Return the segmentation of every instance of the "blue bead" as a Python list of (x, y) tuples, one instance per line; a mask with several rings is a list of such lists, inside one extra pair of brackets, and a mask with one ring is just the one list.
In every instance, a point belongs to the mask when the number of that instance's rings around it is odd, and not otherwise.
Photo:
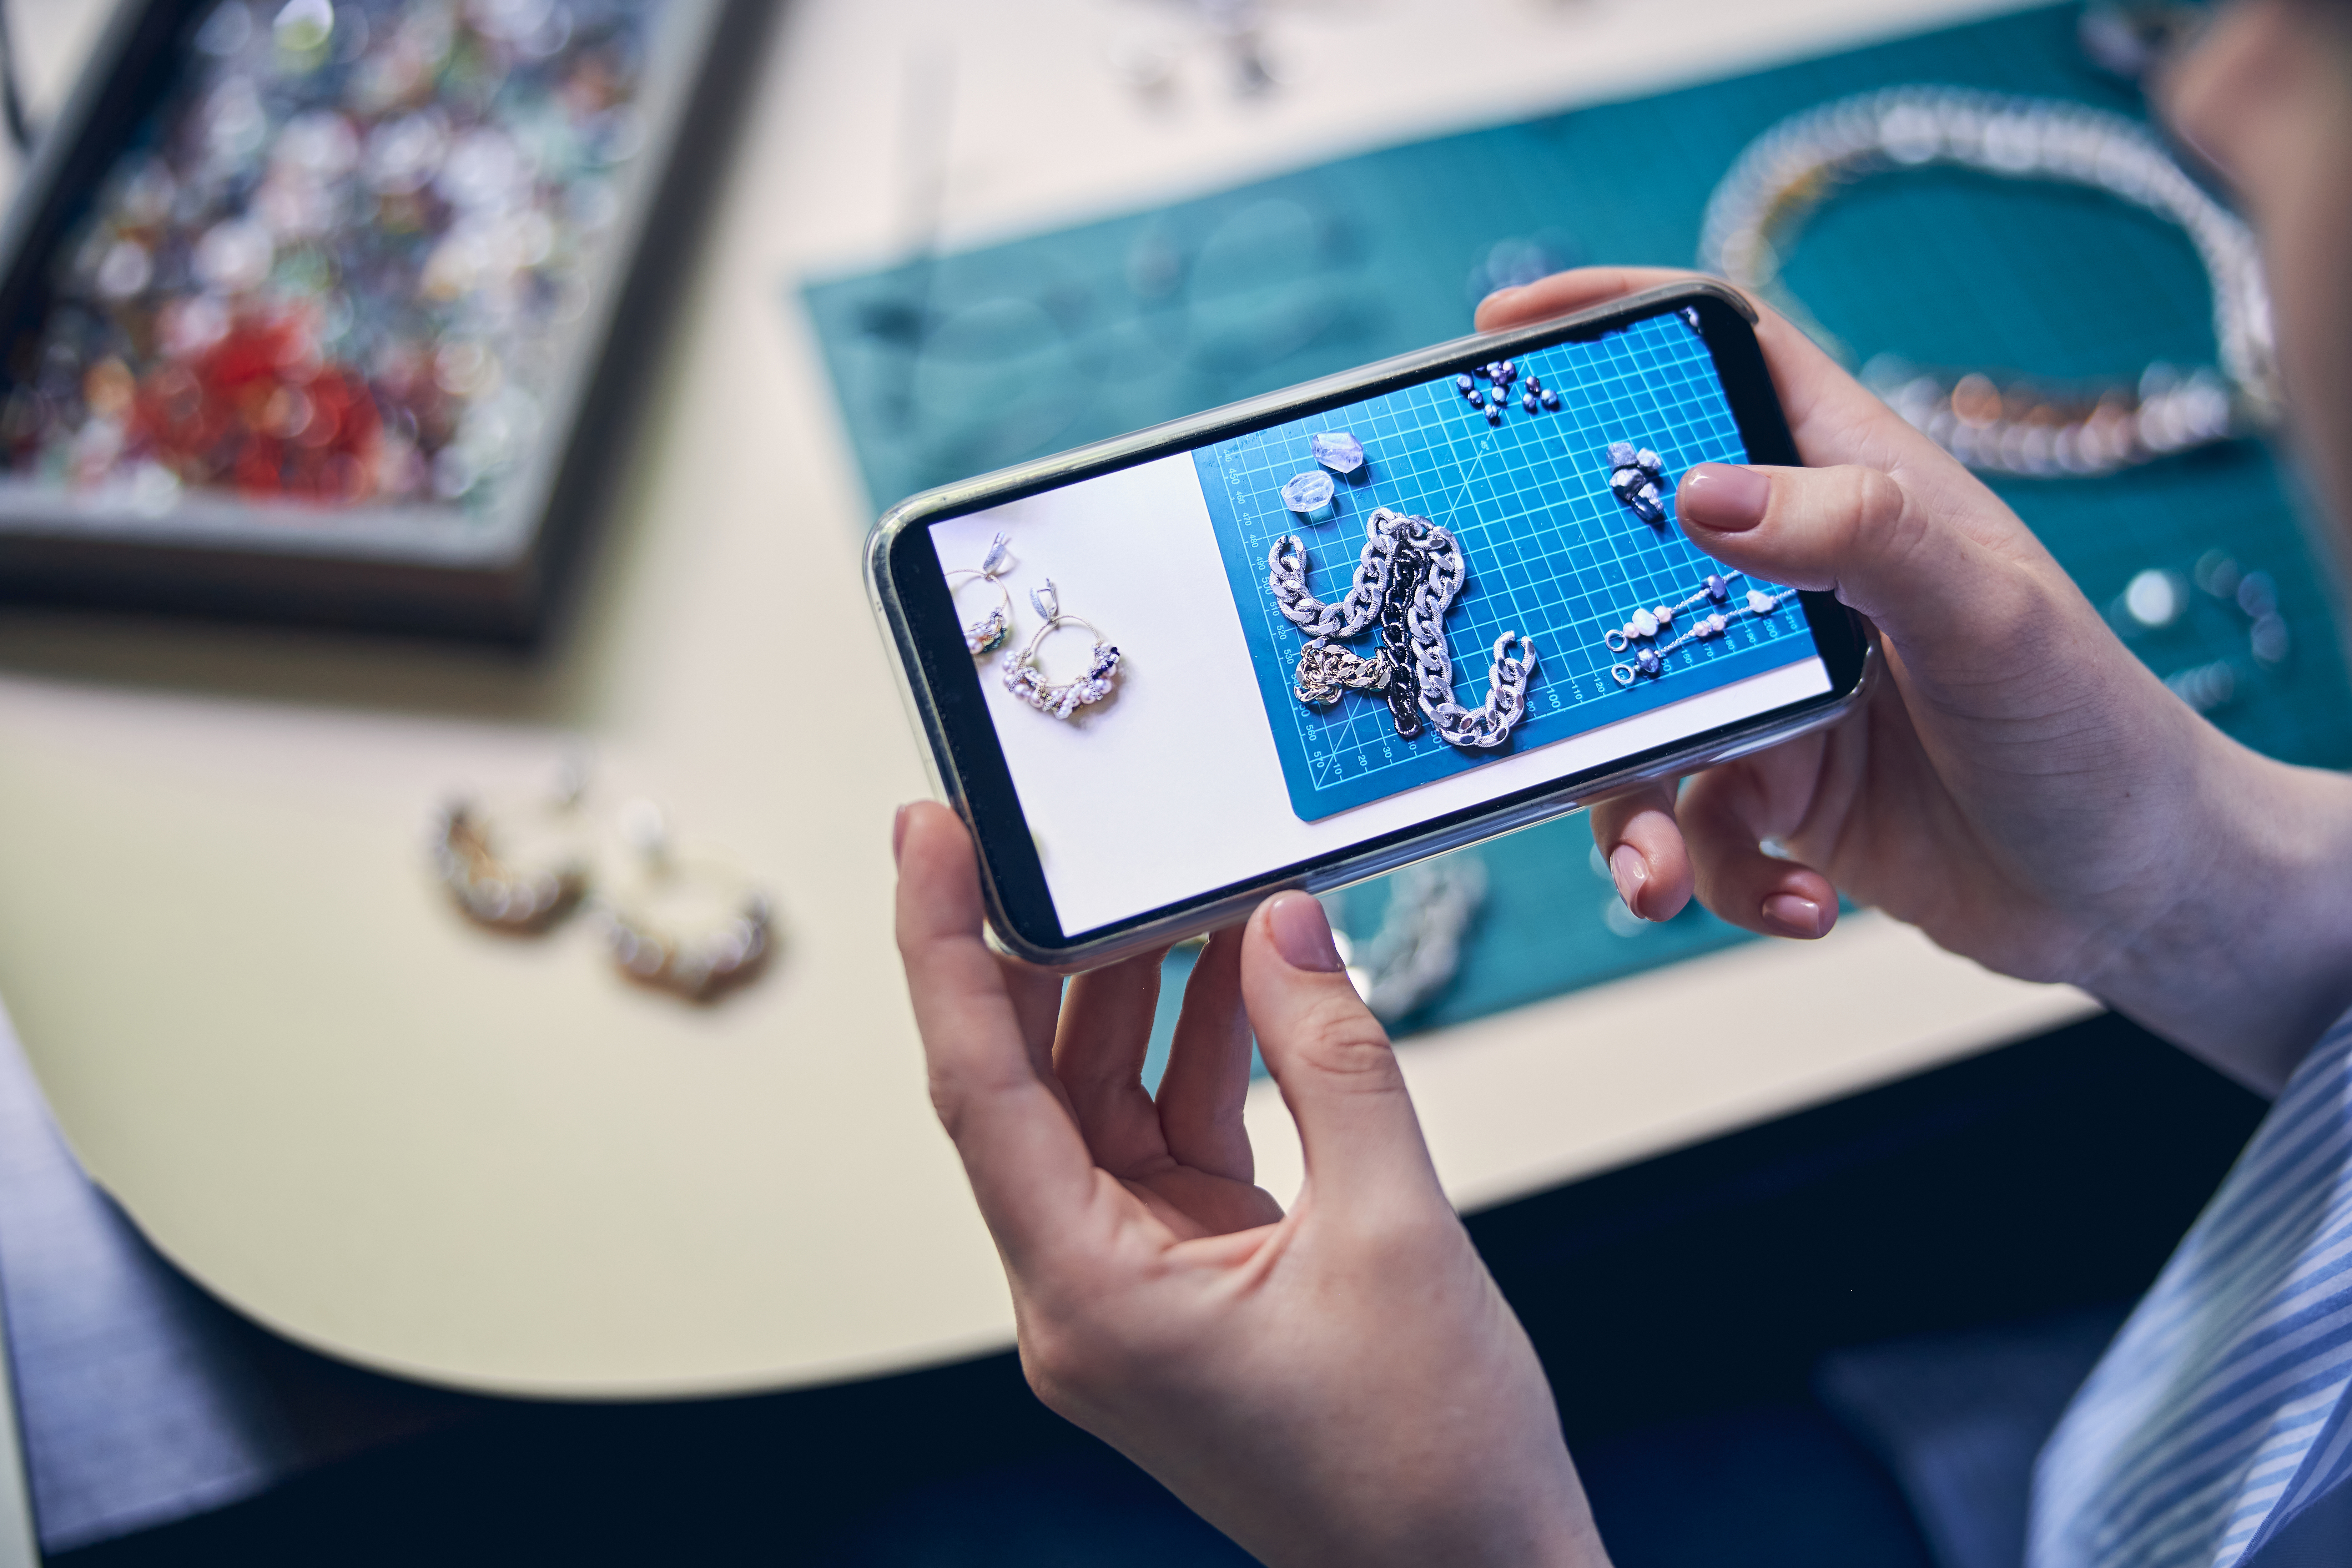
[(1530, 374), (1526, 379), (1526, 386), (1528, 390), (1540, 394), (1544, 390), (1541, 382), (1537, 376)]
[(1521, 399), (1521, 404), (1526, 412), (1532, 414), (1536, 412), (1538, 406), (1538, 398), (1534, 392), (1523, 392)]
[(1475, 380), (1470, 374), (1463, 374), (1455, 376), (1455, 384), (1458, 390), (1465, 394), (1475, 393)]
[(1643, 673), (1654, 676), (1660, 673), (1662, 667), (1662, 661), (1654, 650), (1643, 647), (1637, 655), (1636, 663)]
[(1507, 384), (1517, 377), (1517, 368), (1512, 361), (1506, 360), (1498, 363), (1496, 367), (1497, 378)]
[(1506, 395), (1504, 389), (1499, 385), (1488, 387), (1486, 395), (1490, 403), (1497, 406), (1501, 405)]
[(1559, 408), (1561, 401), (1559, 394), (1556, 390), (1546, 389), (1541, 392), (1539, 402), (1546, 410), (1556, 410)]
[(1498, 405), (1489, 405), (1485, 412), (1488, 424), (1497, 426), (1501, 423), (1502, 412)]
[(1728, 585), (1721, 576), (1717, 574), (1709, 574), (1706, 580), (1705, 584), (1706, 591), (1710, 599), (1719, 603), (1725, 600), (1728, 594)]

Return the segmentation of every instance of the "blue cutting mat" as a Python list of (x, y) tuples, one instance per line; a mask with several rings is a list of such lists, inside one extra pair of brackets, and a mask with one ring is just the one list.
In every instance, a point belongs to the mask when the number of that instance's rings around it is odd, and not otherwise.
[[(1682, 605), (1723, 568), (1698, 552), (1671, 521), (1663, 531), (1638, 519), (1609, 489), (1608, 445), (1622, 439), (1659, 454), (1668, 483), (1697, 462), (1747, 460), (1706, 342), (1682, 318), (1666, 315), (1591, 342), (1559, 345), (1518, 359), (1520, 372), (1563, 394), (1559, 409), (1529, 413), (1511, 400), (1494, 426), (1446, 377), (1204, 447), (1194, 458), (1297, 816), (1314, 820), (1763, 672), (1811, 653), (1801, 609), (1792, 604), (1768, 618), (1736, 615), (1726, 636), (1677, 649), (1660, 676), (1619, 684), (1602, 636), (1646, 606)], [(1381, 695), (1351, 692), (1328, 708), (1307, 708), (1292, 689), (1303, 637), (1280, 613), (1268, 584), (1268, 552), (1284, 534), (1298, 535), (1307, 551), (1309, 592), (1328, 604), (1347, 593), (1363, 542), (1365, 520), (1381, 506), (1430, 519), (1456, 535), (1469, 573), (1445, 626), (1461, 704), (1482, 702), (1497, 637), (1516, 630), (1538, 650), (1524, 719), (1507, 747), (1472, 753), (1446, 744), (1426, 727), (1412, 741), (1398, 736)], [(1363, 444), (1367, 463), (1338, 489), (1330, 521), (1307, 524), (1283, 504), (1282, 485), (1313, 462), (1307, 441), (1317, 430), (1347, 430)], [(1377, 627), (1356, 651), (1378, 646)]]
[[(1708, 192), (1749, 140), (1790, 112), (1873, 87), (1933, 81), (2063, 98), (2139, 116), (2139, 96), (2082, 58), (2072, 5), (2036, 9), (1685, 89), (1376, 152), (1180, 204), (998, 246), (809, 285), (803, 292), (872, 500), (879, 506), (923, 487), (1422, 346), (1466, 331), (1476, 295), (1516, 270), (1591, 260), (1689, 265)], [(1918, 361), (2067, 376), (2129, 374), (2151, 360), (2211, 363), (2209, 288), (2192, 248), (2165, 224), (2095, 194), (1930, 169), (1870, 181), (1832, 197), (1786, 259), (1783, 279), (1856, 361), (1887, 351)], [(2294, 640), (2291, 656), (2276, 668), (2252, 668), (2213, 720), (2246, 743), (2292, 762), (2352, 764), (2352, 705), (2327, 580), (2300, 531), (2286, 478), (2262, 446), (2246, 442), (2095, 481), (2002, 480), (1995, 484), (2101, 606), (2150, 566), (2186, 574), (2216, 549), (2270, 576)], [(1457, 983), (1413, 1023), (1446, 1024), (1725, 944), (1739, 934), (1697, 911), (1659, 927), (1612, 921), (1581, 820), (1531, 829), (1486, 852), (1491, 894)], [(2242, 626), (2221, 605), (2131, 642), (2160, 674), (2244, 654)], [(1384, 895), (1375, 887), (1349, 896), (1346, 923), (1369, 930)]]

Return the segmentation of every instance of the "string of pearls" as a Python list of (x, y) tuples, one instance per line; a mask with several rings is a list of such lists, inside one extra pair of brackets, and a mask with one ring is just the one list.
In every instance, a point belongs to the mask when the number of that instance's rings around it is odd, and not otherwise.
[(1837, 101), (1782, 121), (1748, 146), (1712, 194), (1703, 223), (1699, 265), (1772, 300), (1800, 322), (1807, 313), (1777, 282), (1782, 257), (1807, 216), (1840, 186), (1875, 174), (1942, 164), (2095, 188), (2178, 224), (2192, 242), (2211, 281), (2219, 364), (2183, 372), (2152, 363), (2132, 382), (2085, 390), (2019, 378), (2004, 387), (1982, 371), (1944, 375), (1882, 358), (1865, 368), (1865, 378), (1900, 414), (1973, 468), (2040, 476), (2101, 474), (2269, 427), (2280, 412), (2275, 346), (2268, 293), (2252, 233), (2191, 179), (2143, 125), (2077, 104), (1950, 88), (1894, 87)]

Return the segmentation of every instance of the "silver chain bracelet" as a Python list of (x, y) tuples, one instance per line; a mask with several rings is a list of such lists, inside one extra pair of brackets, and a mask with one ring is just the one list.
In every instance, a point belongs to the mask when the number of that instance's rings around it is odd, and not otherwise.
[(1749, 145), (1714, 191), (1704, 218), (1698, 264), (1769, 300), (1818, 337), (1829, 339), (1778, 279), (1783, 255), (1804, 219), (1835, 187), (1874, 174), (1941, 165), (2095, 188), (2178, 224), (2194, 245), (2212, 285), (2219, 364), (2185, 373), (2152, 363), (2135, 381), (2087, 391), (2023, 379), (2004, 388), (1981, 371), (1953, 374), (1919, 371), (1884, 356), (1864, 368), (1864, 379), (1904, 417), (1974, 469), (2032, 476), (2099, 475), (2270, 427), (2281, 412), (2275, 344), (2268, 292), (2252, 232), (2198, 185), (2147, 129), (2125, 118), (2069, 102), (1916, 85), (1857, 95), (1784, 120)]

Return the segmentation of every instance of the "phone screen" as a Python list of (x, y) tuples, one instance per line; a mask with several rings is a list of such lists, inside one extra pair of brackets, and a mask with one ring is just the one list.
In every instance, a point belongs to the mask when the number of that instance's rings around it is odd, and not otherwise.
[(1750, 458), (1698, 309), (1684, 307), (1430, 378), (930, 524), (929, 538), (980, 676), (980, 689), (1062, 931), (1074, 938), (1829, 694), (1833, 679), (1795, 592), (1713, 562), (1684, 535), (1674, 514), (1676, 482), (1694, 465)]

